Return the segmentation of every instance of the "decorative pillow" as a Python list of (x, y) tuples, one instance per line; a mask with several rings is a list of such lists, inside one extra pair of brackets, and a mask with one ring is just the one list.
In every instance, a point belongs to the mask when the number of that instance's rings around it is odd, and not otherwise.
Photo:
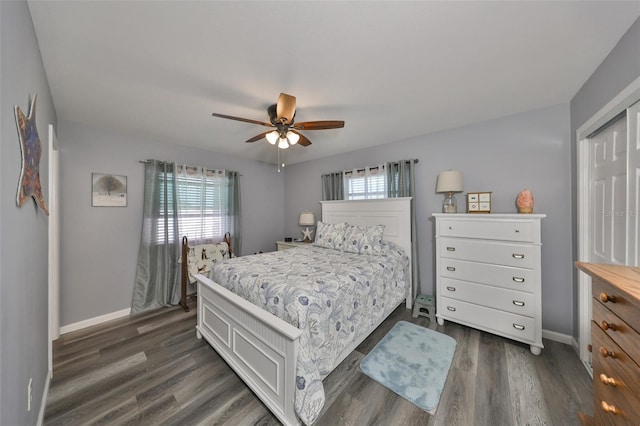
[(331, 224), (318, 221), (316, 231), (316, 237), (313, 245), (315, 246), (333, 249), (342, 251), (344, 242), (344, 231), (347, 223)]
[(345, 239), (343, 251), (347, 252), (361, 254), (382, 254), (382, 243), (383, 239), (384, 225), (365, 226), (347, 225), (345, 232)]

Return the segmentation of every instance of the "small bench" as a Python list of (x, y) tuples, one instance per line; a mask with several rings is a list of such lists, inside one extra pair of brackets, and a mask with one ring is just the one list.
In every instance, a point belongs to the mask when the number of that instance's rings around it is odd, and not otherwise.
[[(193, 284), (196, 283), (195, 274), (201, 274), (208, 276), (214, 264), (223, 260), (233, 257), (230, 241), (230, 236), (227, 232), (223, 241), (218, 243), (211, 243), (206, 240), (202, 241), (192, 241), (191, 243), (185, 235), (182, 239), (182, 246), (181, 257), (178, 262), (182, 264), (181, 269), (181, 295), (180, 304), (186, 312), (190, 311), (187, 305), (187, 289), (189, 283)], [(188, 259), (184, 263), (183, 259)], [(195, 294), (191, 292), (189, 295)]]

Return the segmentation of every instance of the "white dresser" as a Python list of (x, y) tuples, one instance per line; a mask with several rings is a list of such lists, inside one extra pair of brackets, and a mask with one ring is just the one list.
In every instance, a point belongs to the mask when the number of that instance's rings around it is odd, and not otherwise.
[(434, 214), (436, 225), (436, 315), (438, 323), (442, 325), (448, 320), (529, 344), (532, 354), (540, 355), (542, 347), (541, 290), (541, 219), (547, 216), (542, 214)]

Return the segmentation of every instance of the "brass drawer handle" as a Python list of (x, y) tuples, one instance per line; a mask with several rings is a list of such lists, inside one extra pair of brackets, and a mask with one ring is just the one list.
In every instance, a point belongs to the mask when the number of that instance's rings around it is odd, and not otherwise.
[(519, 324), (515, 324), (514, 322), (513, 326), (515, 329), (520, 330), (524, 330), (525, 328), (525, 326)]
[(610, 377), (608, 377), (604, 374), (600, 374), (600, 376), (599, 377), (601, 382), (606, 385), (610, 385), (614, 387), (617, 386), (618, 383), (617, 382), (614, 378)]
[(513, 253), (512, 256), (513, 258), (520, 259), (524, 259), (525, 255), (523, 254)]
[(612, 323), (609, 323), (603, 320), (602, 322), (601, 320), (601, 328), (606, 331), (606, 330), (617, 331), (618, 329), (616, 325)]
[(456, 250), (455, 247), (447, 247), (446, 250), (452, 252), (454, 252)]
[(454, 271), (457, 269), (454, 267), (449, 267), (451, 266), (447, 267), (447, 270), (450, 271)]
[(609, 303), (607, 302), (616, 303), (616, 296), (611, 295), (607, 295), (604, 291), (600, 294), (600, 298), (603, 303)]
[(611, 405), (604, 401), (601, 401), (601, 406), (604, 412), (609, 413), (616, 415), (619, 414), (619, 410), (613, 405)]
[(599, 351), (600, 353), (604, 358), (608, 357), (615, 358), (615, 353), (612, 351), (610, 351), (604, 347), (600, 347)]
[(513, 300), (513, 303), (514, 305), (522, 307), (525, 306), (525, 302), (521, 301)]
[(513, 277), (513, 281), (520, 283), (523, 283), (525, 280), (525, 278), (521, 277)]
[(447, 306), (447, 309), (450, 311), (455, 312), (456, 310), (456, 308), (451, 306)]
[(446, 288), (447, 290), (452, 292), (456, 291), (456, 288), (451, 286), (447, 286)]

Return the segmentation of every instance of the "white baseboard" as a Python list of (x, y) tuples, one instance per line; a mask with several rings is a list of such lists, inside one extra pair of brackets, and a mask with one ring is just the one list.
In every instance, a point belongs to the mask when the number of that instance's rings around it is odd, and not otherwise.
[(131, 308), (127, 308), (122, 310), (103, 315), (85, 320), (75, 323), (60, 327), (60, 335), (64, 334), (82, 329), (91, 326), (100, 324), (111, 320), (120, 318), (129, 315), (131, 311)]
[(51, 371), (47, 371), (46, 378), (39, 411), (37, 422), (37, 426), (42, 426), (43, 424), (46, 407), (48, 392), (50, 384), (51, 376)]
[(573, 336), (542, 329), (542, 337), (550, 340), (565, 344), (574, 346), (574, 341)]

